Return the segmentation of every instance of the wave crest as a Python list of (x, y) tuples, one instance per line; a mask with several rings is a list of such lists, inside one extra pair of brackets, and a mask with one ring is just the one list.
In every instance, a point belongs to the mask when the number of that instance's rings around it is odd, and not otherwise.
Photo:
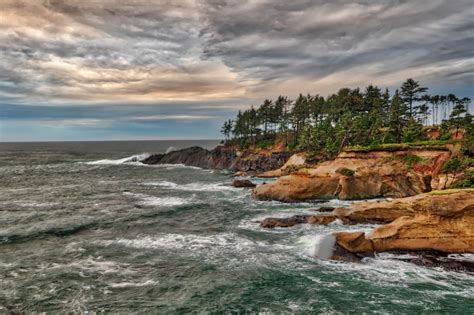
[(105, 159), (87, 162), (84, 164), (91, 165), (110, 165), (131, 164), (136, 164), (144, 160), (150, 156), (150, 154), (148, 153), (140, 153), (142, 154), (134, 155), (120, 159)]

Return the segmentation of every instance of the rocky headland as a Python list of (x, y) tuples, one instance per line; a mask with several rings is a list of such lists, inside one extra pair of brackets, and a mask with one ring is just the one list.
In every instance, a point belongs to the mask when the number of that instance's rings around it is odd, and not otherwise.
[(247, 150), (241, 151), (234, 147), (218, 146), (212, 150), (207, 150), (200, 147), (192, 147), (180, 150), (170, 152), (166, 154), (154, 154), (141, 162), (148, 165), (159, 164), (180, 164), (208, 169), (223, 169), (238, 172), (236, 171), (244, 172), (249, 175), (253, 175), (282, 167), (292, 154), (286, 151), (272, 150)]

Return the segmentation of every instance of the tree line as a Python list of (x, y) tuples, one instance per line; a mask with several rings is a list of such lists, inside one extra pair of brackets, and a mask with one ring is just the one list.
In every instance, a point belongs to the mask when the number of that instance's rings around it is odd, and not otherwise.
[(427, 94), (428, 88), (420, 85), (420, 83), (410, 78), (405, 81), (400, 88), (391, 95), (388, 89), (383, 90), (371, 84), (362, 91), (358, 89), (342, 88), (337, 93), (324, 97), (320, 95), (299, 95), (294, 101), (284, 96), (280, 96), (275, 100), (266, 99), (258, 108), (253, 107), (244, 111), (239, 111), (236, 118), (226, 121), (221, 130), (227, 143), (237, 143), (244, 147), (251, 145), (265, 145), (278, 139), (285, 142), (288, 147), (303, 150), (324, 152), (331, 157), (338, 153), (346, 146), (360, 145), (364, 146), (391, 143), (412, 142), (425, 139), (424, 125), (440, 125), (445, 133), (454, 128), (458, 133), (462, 128), (472, 133), (473, 117), (469, 112), (470, 99), (458, 97), (452, 94), (431, 96)]

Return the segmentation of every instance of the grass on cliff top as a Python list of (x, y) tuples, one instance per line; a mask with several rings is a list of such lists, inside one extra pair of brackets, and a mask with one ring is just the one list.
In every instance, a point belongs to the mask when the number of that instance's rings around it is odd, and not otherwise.
[(459, 188), (457, 189), (453, 189), (437, 190), (429, 192), (430, 195), (447, 195), (459, 192), (463, 192), (464, 191), (469, 192), (473, 192), (474, 194), (474, 188)]
[(344, 149), (345, 152), (359, 152), (382, 151), (388, 151), (390, 152), (402, 150), (407, 150), (411, 148), (419, 149), (436, 150), (447, 150), (446, 144), (451, 144), (457, 141), (437, 140), (429, 140), (425, 141), (422, 141), (410, 143), (402, 143), (382, 144), (363, 146), (358, 145), (354, 146), (349, 146)]

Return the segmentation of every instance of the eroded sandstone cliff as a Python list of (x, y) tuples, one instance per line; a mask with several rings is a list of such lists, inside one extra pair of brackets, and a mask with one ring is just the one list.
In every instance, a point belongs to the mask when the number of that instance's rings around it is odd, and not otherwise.
[(280, 177), (277, 181), (267, 184), (258, 186), (253, 193), (254, 197), (261, 200), (298, 201), (312, 199), (361, 199), (381, 197), (388, 197), (397, 198), (411, 196), (429, 191), (433, 188), (432, 183), (437, 184), (432, 180), (437, 177), (444, 162), (449, 159), (451, 154), (449, 150), (406, 150), (408, 151), (388, 152), (381, 151), (371, 152), (344, 152), (335, 159), (307, 168), (303, 168), (289, 175)]

